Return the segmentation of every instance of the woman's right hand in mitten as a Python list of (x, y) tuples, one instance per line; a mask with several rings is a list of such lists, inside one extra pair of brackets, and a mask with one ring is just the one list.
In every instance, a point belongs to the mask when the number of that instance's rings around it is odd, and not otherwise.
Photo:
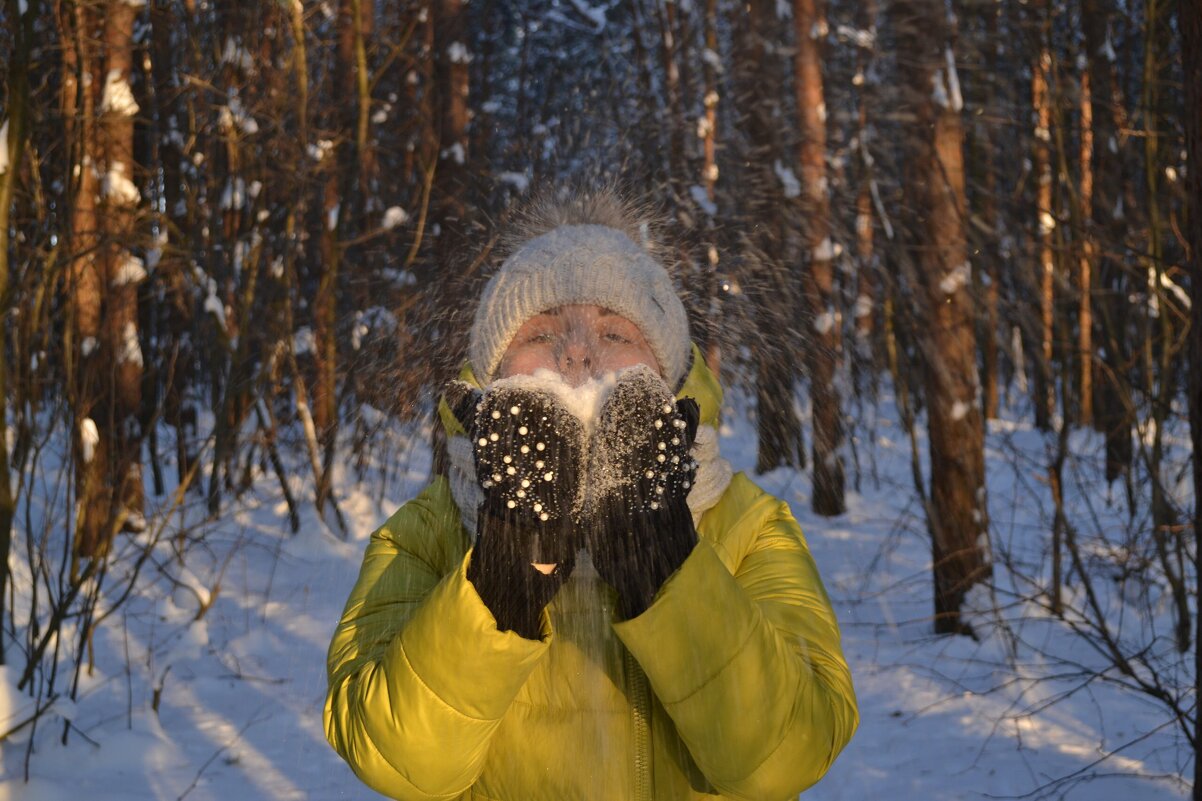
[(663, 380), (649, 369), (627, 371), (618, 381), (601, 410), (590, 451), (591, 510), (594, 521), (588, 547), (598, 574), (618, 591), (620, 611), (626, 620), (645, 611), (666, 579), (681, 566), (698, 541), (687, 499), (698, 468), (690, 453), (698, 425), (699, 409), (693, 398), (677, 401)]
[(483, 500), (477, 512), (477, 537), (466, 575), (494, 616), (499, 630), (511, 630), (531, 640), (539, 637), (539, 615), (572, 571), (577, 546), (573, 515), (580, 471), (582, 428), (580, 422), (551, 395), (513, 387), (492, 387), (483, 393), (459, 381), (447, 388), (446, 400), (473, 442), (477, 480), (483, 491)]

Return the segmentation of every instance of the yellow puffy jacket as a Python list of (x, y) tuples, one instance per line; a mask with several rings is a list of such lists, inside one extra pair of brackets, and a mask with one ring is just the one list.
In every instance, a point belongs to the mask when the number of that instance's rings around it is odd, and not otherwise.
[[(543, 614), (541, 641), (501, 631), (465, 576), (471, 545), (446, 480), (439, 477), (372, 534), (359, 576), (329, 648), (325, 731), (331, 744), (368, 786), (397, 799), (494, 799), (498, 801), (632, 801), (719, 798), (777, 800), (792, 797), (821, 778), (855, 730), (858, 716), (850, 672), (841, 652), (837, 621), (801, 531), (786, 505), (737, 473), (716, 506), (704, 513), (698, 526), (699, 544), (642, 615), (620, 623), (615, 618), (616, 593), (586, 568), (578, 568)], [(721, 390), (697, 358), (681, 394), (698, 398), (705, 422), (716, 422)]]

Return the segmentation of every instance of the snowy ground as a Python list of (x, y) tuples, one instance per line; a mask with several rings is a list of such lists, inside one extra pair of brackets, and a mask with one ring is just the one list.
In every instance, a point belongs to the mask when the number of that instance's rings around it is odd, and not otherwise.
[[(345, 542), (332, 535), (307, 504), (300, 535), (290, 536), (275, 479), (263, 476), (243, 507), (225, 515), (188, 559), (197, 587), (220, 589), (204, 618), (194, 623), (198, 594), (148, 575), (144, 591), (95, 635), (95, 672), (81, 680), (78, 702), (60, 707), (37, 728), (28, 785), (23, 780), (29, 728), (0, 746), (0, 799), (76, 799), (85, 788), (89, 799), (364, 799), (378, 797), (361, 785), (325, 742), (321, 727), (325, 650), (371, 530), (426, 479), (430, 456), (418, 437), (393, 463), (390, 480), (356, 483), (348, 468), (337, 475), (337, 490), (352, 533)], [(842, 621), (845, 651), (853, 669), (862, 715), (860, 731), (826, 778), (804, 797), (818, 801), (875, 799), (1075, 798), (1152, 800), (1185, 798), (1191, 768), (1186, 745), (1158, 705), (1110, 683), (1072, 677), (1036, 682), (1048, 669), (1048, 660), (1023, 650), (1016, 669), (1007, 665), (1002, 638), (936, 638), (930, 634), (929, 548), (909, 476), (908, 445), (902, 430), (882, 419), (876, 426), (877, 448), (858, 445), (865, 474), (861, 493), (850, 493), (848, 514), (830, 521), (810, 515), (808, 476), (781, 469), (759, 479), (764, 486), (789, 501), (797, 512)], [(1039, 522), (1047, 495), (1038, 463), (1015, 463), (1015, 449), (1042, 454), (1042, 439), (1021, 425), (1000, 425), (990, 435), (990, 503), (995, 532), (1011, 547), (1047, 539)], [(1024, 614), (1023, 638), (1087, 664), (1092, 655), (1045, 616)], [(754, 461), (755, 432), (741, 416), (728, 412), (722, 448), (737, 468), (748, 469)], [(28, 714), (30, 700), (17, 692), (11, 667), (0, 671), (0, 732)], [(73, 723), (67, 747), (59, 745), (65, 717)], [(1073, 688), (1077, 691), (1053, 706), (1042, 703)], [(1096, 759), (1128, 743), (1117, 756), (1096, 765)], [(151, 708), (156, 687), (162, 686), (158, 712)], [(869, 476), (873, 459), (879, 484)], [(307, 491), (300, 476), (293, 487)]]

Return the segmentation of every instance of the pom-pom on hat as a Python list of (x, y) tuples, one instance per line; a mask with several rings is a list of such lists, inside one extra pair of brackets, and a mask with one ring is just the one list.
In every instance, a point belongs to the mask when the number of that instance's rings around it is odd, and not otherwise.
[[(666, 268), (625, 232), (632, 227), (573, 221), (569, 219), (522, 243), (503, 263), (484, 288), (470, 333), (469, 356), (474, 373), (483, 384), (491, 382), (514, 335), (529, 318), (548, 310), (570, 304), (593, 304), (609, 309), (636, 324), (652, 349), (669, 386), (678, 387), (687, 371), (691, 345), (687, 315)], [(604, 200), (619, 218), (622, 210), (620, 201), (613, 199)], [(604, 214), (591, 216), (609, 222)], [(630, 221), (615, 219), (616, 224)]]

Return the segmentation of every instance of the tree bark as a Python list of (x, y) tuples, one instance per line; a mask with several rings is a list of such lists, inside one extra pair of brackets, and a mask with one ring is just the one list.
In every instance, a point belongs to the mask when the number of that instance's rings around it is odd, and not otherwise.
[[(163, 418), (165, 423), (175, 429), (177, 482), (183, 483), (195, 460), (198, 410), (188, 394), (196, 364), (196, 345), (191, 334), (194, 324), (194, 296), (184, 254), (189, 226), (188, 200), (182, 179), (184, 152), (179, 143), (185, 140), (166, 133), (186, 124), (187, 116), (180, 113), (179, 89), (174, 80), (178, 70), (186, 69), (177, 51), (179, 22), (171, 8), (155, 4), (151, 12), (155, 97), (158, 134), (156, 138), (157, 166), (162, 172), (164, 209), (159, 218), (157, 284), (164, 289), (164, 299), (158, 310), (160, 335), (165, 337), (158, 350), (160, 354), (170, 353), (171, 373), (158, 379), (163, 396)], [(152, 369), (161, 369), (163, 365), (152, 365)]]
[(1114, 62), (1115, 54), (1109, 28), (1112, 20), (1117, 18), (1112, 0), (1083, 0), (1081, 17), (1087, 53), (1093, 132), (1092, 172), (1094, 181), (1087, 237), (1097, 243), (1097, 287), (1100, 302), (1096, 306), (1100, 335), (1094, 342), (1103, 346), (1097, 361), (1104, 367), (1094, 385), (1094, 424), (1106, 437), (1105, 474), (1108, 482), (1129, 474), (1134, 454), (1131, 429), (1133, 404), (1127, 378), (1130, 356), (1126, 327), (1128, 283), (1124, 268), (1127, 223), (1123, 209), (1123, 138), (1121, 134), (1125, 122)]
[(785, 265), (785, 228), (796, 215), (797, 200), (786, 195), (772, 166), (791, 163), (782, 145), (779, 124), (785, 64), (773, 42), (778, 39), (773, 0), (751, 0), (738, 32), (739, 44), (735, 51), (735, 104), (739, 125), (747, 140), (743, 180), (748, 191), (743, 196), (748, 217), (744, 242), (746, 262), (757, 265), (752, 271), (761, 279), (748, 289), (757, 305), (756, 323), (762, 338), (754, 353), (756, 376), (757, 450), (756, 472), (763, 473), (783, 465), (801, 469), (806, 465), (802, 424), (794, 404), (799, 345), (793, 333), (792, 317), (797, 311), (796, 273)]
[(795, 75), (794, 84), (800, 128), (799, 160), (801, 171), (803, 223), (803, 241), (809, 257), (809, 269), (802, 272), (802, 293), (810, 313), (813, 328), (811, 346), (807, 349), (813, 416), (812, 458), (813, 480), (812, 508), (815, 512), (828, 517), (845, 512), (844, 486), (845, 480), (842, 459), (843, 422), (837, 376), (842, 348), (841, 321), (835, 295), (828, 181), (826, 169), (826, 108), (822, 75), (821, 42), (825, 35), (826, 20), (819, 12), (815, 0), (794, 0), (793, 8), (796, 36)]
[(69, 370), (74, 422), (77, 512), (74, 540), (75, 553), (87, 559), (99, 553), (107, 539), (112, 490), (107, 469), (110, 425), (102, 428), (97, 419), (103, 420), (104, 376), (102, 366), (109, 361), (109, 341), (101, 334), (104, 261), (100, 257), (100, 239), (96, 201), (100, 189), (99, 168), (101, 157), (97, 135), (96, 110), (103, 72), (95, 44), (97, 37), (94, 10), (74, 3), (60, 17), (64, 73), (72, 77), (63, 81), (63, 107), (74, 142), (72, 166), (75, 184), (70, 203), (68, 304), (71, 308), (70, 343), (68, 350), (74, 368)]
[(101, 107), (100, 128), (106, 174), (102, 191), (106, 298), (105, 319), (113, 362), (111, 413), (106, 421), (113, 448), (109, 470), (116, 497), (114, 510), (128, 530), (142, 530), (144, 498), (141, 458), (141, 422), (143, 359), (140, 343), (138, 308), (138, 286), (145, 276), (143, 261), (132, 253), (140, 196), (135, 184), (139, 171), (133, 153), (134, 119), (139, 110), (130, 88), (133, 48), (133, 31), (137, 9), (122, 0), (110, 0), (105, 9), (104, 40), (107, 61)]
[(999, 187), (998, 174), (998, 138), (995, 134), (998, 99), (995, 88), (1000, 72), (998, 20), (1001, 12), (999, 3), (987, 1), (964, 9), (983, 18), (983, 73), (969, 86), (974, 96), (969, 102), (974, 111), (967, 133), (969, 140), (966, 145), (975, 178), (970, 188), (969, 199), (979, 232), (969, 239), (975, 246), (970, 249), (978, 256), (974, 261), (973, 278), (980, 319), (978, 333), (981, 356), (983, 412), (986, 420), (998, 418), (999, 402), (999, 267), (1005, 260), (1000, 252), (1001, 224), (998, 200)]
[[(23, 19), (16, 2), (8, 1), (5, 10), (11, 22), (12, 38), (8, 64), (8, 82), (7, 113), (0, 125), (0, 149), (6, 153), (6, 166), (0, 173), (0, 305), (0, 319), (8, 319), (10, 302), (9, 229), (14, 190), (21, 168), (29, 124), (30, 101), (28, 74), (30, 41), (33, 33), (32, 14)], [(9, 557), (12, 540), (12, 526), (16, 506), (10, 479), (10, 455), (8, 447), (8, 406), (11, 397), (7, 367), (8, 339), (6, 326), (0, 323), (0, 627), (6, 628), (9, 573)], [(0, 665), (6, 664), (4, 631), (0, 628)]]
[[(464, 256), (467, 252), (469, 170), (469, 64), (471, 57), (467, 32), (467, 11), (463, 0), (437, 0), (434, 35), (434, 76), (436, 103), (434, 122), (438, 134), (437, 169), (433, 176), (433, 219), (437, 227), (434, 248), (434, 258), (439, 274), (440, 310), (462, 309), (469, 301), (464, 295)], [(445, 357), (454, 358), (455, 362), (439, 363), (436, 369), (443, 374), (449, 373), (463, 352), (462, 330), (446, 324), (450, 316), (441, 314), (436, 324), (444, 329)]]
[[(1187, 268), (1193, 293), (1190, 328), (1190, 387), (1189, 415), (1191, 428), (1194, 499), (1193, 523), (1194, 533), (1194, 595), (1196, 599), (1202, 575), (1202, 169), (1198, 169), (1202, 162), (1202, 0), (1181, 0), (1178, 12), (1178, 27), (1180, 31), (1184, 89), (1183, 119), (1189, 168), (1186, 181)], [(1202, 716), (1195, 711), (1193, 801), (1202, 801)], [(1202, 697), (1202, 614), (1195, 614), (1195, 698)]]
[(989, 580), (991, 574), (984, 474), (984, 430), (977, 395), (979, 385), (973, 334), (973, 306), (968, 290), (970, 280), (965, 231), (966, 208), (963, 163), (962, 104), (953, 53), (954, 27), (938, 0), (899, 0), (893, 8), (897, 33), (903, 112), (913, 115), (913, 127), (907, 140), (908, 176), (919, 218), (910, 235), (918, 247), (917, 281), (924, 292), (923, 319), (917, 335), (923, 361), (931, 467), (928, 525), (932, 536), (935, 630), (940, 633), (969, 633), (959, 614), (970, 588)]
[(1078, 192), (1082, 235), (1078, 253), (1077, 289), (1078, 293), (1077, 315), (1078, 319), (1077, 344), (1078, 373), (1079, 421), (1082, 426), (1093, 426), (1093, 317), (1092, 313), (1093, 271), (1096, 247), (1087, 225), (1092, 211), (1093, 197), (1093, 152), (1094, 146), (1093, 105), (1089, 70), (1085, 70), (1080, 77), (1080, 139), (1079, 164), (1080, 176)]
[[(873, 135), (869, 114), (878, 94), (867, 77), (873, 60), (876, 43), (876, 20), (878, 12), (875, 0), (860, 0), (857, 6), (857, 69), (853, 79), (859, 106), (857, 117), (858, 162), (860, 169), (856, 199), (856, 249), (858, 288), (854, 309), (856, 352), (853, 363), (858, 375), (867, 374), (874, 399), (879, 361), (872, 346), (881, 293), (878, 269), (879, 256), (875, 252), (875, 235), (873, 199), (874, 165), (870, 142)], [(860, 393), (862, 381), (857, 381), (856, 391)]]
[[(706, 0), (704, 23), (705, 48), (712, 58), (705, 58), (703, 68), (705, 91), (703, 99), (704, 115), (699, 123), (698, 132), (702, 139), (703, 149), (702, 183), (711, 209), (715, 208), (717, 199), (716, 184), (720, 173), (716, 159), (719, 94), (719, 80), (717, 59), (719, 50), (718, 37), (717, 0)], [(705, 218), (703, 247), (706, 253), (705, 285), (708, 302), (706, 332), (704, 347), (705, 361), (717, 379), (721, 377), (721, 357), (722, 293), (721, 282), (718, 275), (719, 255), (714, 215), (706, 213)]]
[(1036, 281), (1039, 296), (1038, 357), (1036, 361), (1034, 409), (1036, 426), (1044, 430), (1050, 429), (1055, 406), (1055, 384), (1053, 375), (1055, 306), (1054, 302), (1055, 256), (1053, 238), (1056, 222), (1053, 206), (1053, 172), (1051, 162), (1051, 105), (1049, 93), (1049, 80), (1052, 64), (1049, 36), (1050, 21), (1045, 0), (1035, 3), (1033, 11), (1038, 32), (1038, 55), (1032, 67), (1032, 105), (1036, 120), (1034, 132), (1033, 160), (1036, 185), (1035, 211), (1037, 236), (1036, 257)]

